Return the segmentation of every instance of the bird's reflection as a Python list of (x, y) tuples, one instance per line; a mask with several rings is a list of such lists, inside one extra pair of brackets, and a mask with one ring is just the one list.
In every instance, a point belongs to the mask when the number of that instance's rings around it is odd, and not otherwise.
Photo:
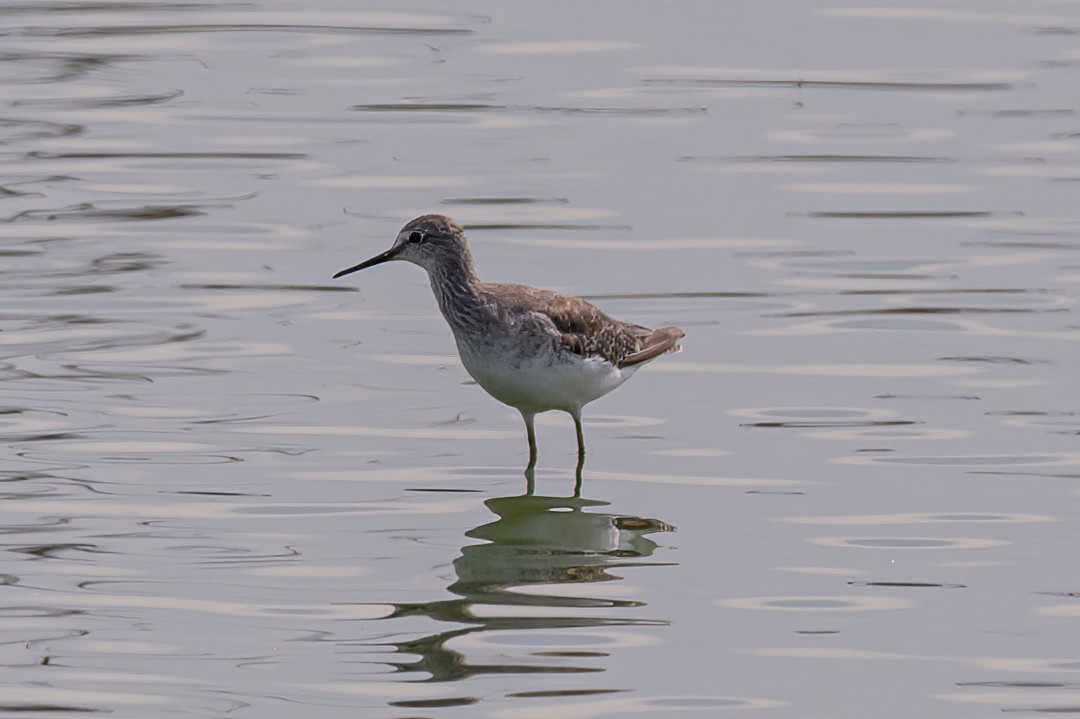
[[(526, 495), (533, 495), (535, 492), (535, 472), (537, 464), (537, 452), (531, 451), (528, 463), (524, 471), (524, 475), (526, 479)], [(575, 469), (575, 481), (573, 497), (580, 497), (583, 485), (583, 473), (586, 454), (580, 451), (577, 456), (577, 461)]]
[[(604, 668), (593, 666), (570, 666), (565, 663), (572, 656), (607, 656), (602, 652), (535, 652), (526, 663), (473, 664), (463, 652), (446, 646), (451, 639), (489, 631), (568, 629), (589, 627), (668, 624), (665, 620), (632, 616), (643, 602), (591, 597), (579, 590), (568, 596), (544, 592), (545, 585), (577, 585), (620, 580), (611, 570), (646, 564), (640, 560), (650, 557), (658, 546), (647, 535), (675, 530), (657, 519), (596, 511), (608, 502), (579, 498), (524, 495), (486, 499), (485, 505), (498, 518), (466, 532), (467, 536), (484, 542), (465, 546), (453, 564), (456, 580), (447, 588), (458, 598), (424, 603), (397, 604), (391, 618), (423, 616), (458, 626), (446, 631), (390, 645), (396, 652), (419, 656), (415, 661), (389, 663), (399, 672), (427, 672), (429, 681), (452, 681), (483, 674), (594, 672)], [(588, 616), (589, 608), (604, 609), (603, 616)], [(527, 592), (511, 590), (529, 584)]]

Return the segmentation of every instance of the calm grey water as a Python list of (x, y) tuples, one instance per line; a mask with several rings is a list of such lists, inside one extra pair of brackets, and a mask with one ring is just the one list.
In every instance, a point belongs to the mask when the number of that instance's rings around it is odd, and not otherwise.
[[(587, 2), (76, 2), (13, 0), (0, 6), (0, 481), (0, 713), (20, 716), (586, 719), (623, 716), (972, 717), (1080, 712), (1078, 300), (1080, 296), (1080, 6), (1075, 2)], [(482, 276), (583, 294), (620, 319), (686, 328), (685, 352), (660, 360), (589, 410), (583, 496), (573, 499), (573, 427), (564, 416), (543, 416), (536, 496), (524, 496), (525, 439), (519, 416), (469, 383), (420, 270), (398, 263), (331, 283), (330, 274), (385, 249), (404, 220), (427, 210), (448, 213), (468, 226)]]

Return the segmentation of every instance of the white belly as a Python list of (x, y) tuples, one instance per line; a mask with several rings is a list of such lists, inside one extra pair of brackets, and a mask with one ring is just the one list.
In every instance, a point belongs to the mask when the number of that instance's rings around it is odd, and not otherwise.
[(542, 356), (537, 358), (514, 358), (490, 346), (481, 351), (473, 351), (459, 345), (459, 351), (465, 368), (484, 390), (503, 403), (527, 412), (541, 412), (551, 410), (561, 410), (573, 413), (579, 411), (582, 406), (608, 393), (626, 381), (638, 367), (620, 369), (599, 358), (582, 359), (568, 354)]

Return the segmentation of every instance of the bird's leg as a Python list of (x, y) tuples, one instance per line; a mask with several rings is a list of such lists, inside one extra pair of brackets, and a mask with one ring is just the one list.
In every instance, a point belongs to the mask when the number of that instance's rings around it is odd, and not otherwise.
[(524, 472), (527, 480), (527, 494), (532, 495), (534, 490), (535, 470), (538, 455), (534, 422), (535, 414), (531, 413), (527, 413), (523, 411), (522, 416), (526, 425), (529, 448), (529, 460), (526, 468)]
[(530, 454), (529, 464), (534, 466), (537, 458), (537, 446), (535, 432), (535, 414), (522, 412), (527, 431), (527, 436)]
[(583, 470), (585, 462), (585, 453), (579, 453), (575, 473), (575, 483), (573, 497), (576, 498), (580, 498), (583, 484)]
[(579, 460), (583, 459), (586, 453), (580, 409), (571, 413), (575, 423), (578, 447), (578, 452)]
[(524, 473), (526, 478), (526, 490), (525, 494), (528, 496), (534, 495), (535, 491), (535, 461), (527, 466)]
[(583, 471), (586, 453), (583, 432), (580, 410), (570, 412), (575, 424), (578, 446), (578, 456), (575, 474), (575, 482), (574, 497), (580, 497), (582, 486)]

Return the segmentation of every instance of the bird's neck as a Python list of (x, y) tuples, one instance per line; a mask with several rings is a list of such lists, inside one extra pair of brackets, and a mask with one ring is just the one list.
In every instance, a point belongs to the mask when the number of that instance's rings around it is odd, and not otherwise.
[(471, 256), (467, 253), (460, 256), (445, 259), (429, 269), (429, 279), (440, 309), (456, 335), (463, 333), (482, 332), (488, 310), (479, 293), (480, 280), (476, 274)]

